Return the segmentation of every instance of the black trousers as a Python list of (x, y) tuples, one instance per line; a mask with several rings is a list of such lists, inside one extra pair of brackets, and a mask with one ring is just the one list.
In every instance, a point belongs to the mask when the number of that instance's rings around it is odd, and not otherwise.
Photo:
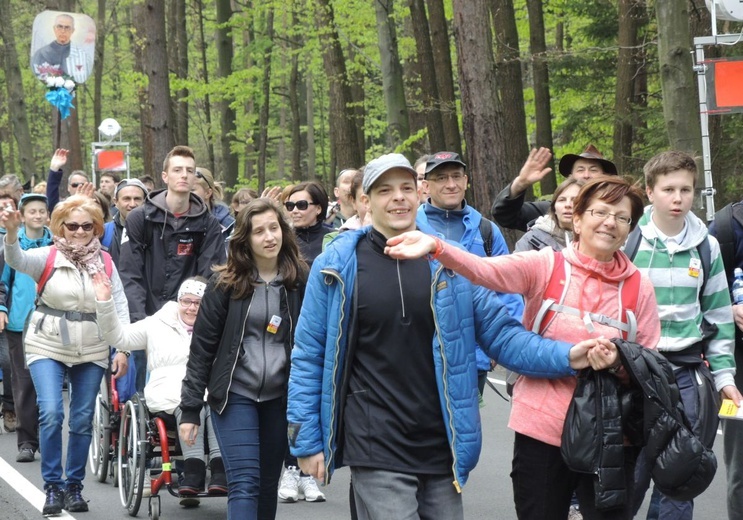
[(30, 373), (26, 365), (21, 332), (15, 332), (7, 330), (5, 334), (7, 336), (12, 369), (12, 384), (17, 422), (17, 427), (16, 431), (18, 448), (27, 447), (37, 451), (39, 444), (38, 432), (39, 426), (39, 417), (37, 405), (37, 396)]

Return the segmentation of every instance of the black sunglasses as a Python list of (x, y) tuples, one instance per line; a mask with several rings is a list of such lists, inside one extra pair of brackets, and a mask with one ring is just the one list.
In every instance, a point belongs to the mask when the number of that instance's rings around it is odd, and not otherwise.
[(94, 227), (94, 223), (87, 223), (83, 224), (75, 223), (66, 223), (66, 222), (62, 224), (71, 232), (76, 232), (80, 228), (87, 232), (91, 231)]
[(317, 205), (316, 203), (310, 202), (306, 200), (301, 200), (296, 202), (288, 201), (284, 203), (284, 204), (288, 211), (293, 211), (295, 207), (302, 211), (306, 210), (311, 205)]
[(77, 188), (83, 185), (85, 183), (83, 182), (76, 182), (68, 184), (73, 188)]
[(212, 190), (214, 189), (213, 187), (207, 178), (197, 169), (195, 173), (196, 177), (203, 180), (207, 184), (208, 188)]

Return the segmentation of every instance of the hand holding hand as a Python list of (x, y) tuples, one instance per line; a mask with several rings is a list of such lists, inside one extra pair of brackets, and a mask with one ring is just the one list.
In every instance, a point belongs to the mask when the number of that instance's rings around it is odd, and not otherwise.
[(615, 345), (607, 339), (602, 337), (596, 340), (596, 346), (595, 346), (587, 352), (587, 358), (591, 367), (595, 370), (602, 370), (616, 366), (618, 363), (618, 352)]
[(97, 301), (107, 301), (111, 299), (111, 282), (105, 271), (99, 271), (92, 276), (93, 285)]
[(385, 254), (396, 259), (415, 259), (420, 258), (435, 251), (436, 247), (436, 242), (434, 238), (419, 231), (410, 231), (391, 238), (387, 240), (387, 245), (385, 248)]
[(552, 157), (552, 152), (547, 147), (543, 147), (536, 149), (532, 149), (518, 176), (511, 184), (511, 194), (515, 196), (519, 195), (535, 183), (542, 180), (553, 169), (547, 166)]
[(61, 148), (56, 150), (51, 160), (50, 165), (50, 170), (55, 172), (61, 170), (64, 165), (66, 164), (69, 151)]
[(324, 453), (320, 452), (309, 457), (298, 457), (298, 461), (300, 469), (303, 473), (308, 474), (324, 483), (325, 477), (325, 468)]

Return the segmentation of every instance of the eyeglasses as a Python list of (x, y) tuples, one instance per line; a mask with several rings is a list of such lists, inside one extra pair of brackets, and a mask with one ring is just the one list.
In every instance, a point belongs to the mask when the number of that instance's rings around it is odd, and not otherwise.
[(66, 222), (62, 224), (71, 232), (75, 232), (81, 228), (86, 232), (93, 230), (94, 224), (89, 222), (84, 224), (74, 223), (68, 223)]
[(295, 207), (302, 211), (307, 210), (310, 205), (318, 205), (318, 204), (305, 200), (301, 200), (296, 202), (288, 201), (284, 203), (284, 204), (288, 211), (293, 211)]
[(69, 186), (73, 188), (77, 188), (83, 185), (85, 183), (83, 182), (73, 182), (75, 183), (70, 183)]
[(207, 184), (208, 188), (213, 190), (213, 186), (212, 185), (206, 177), (197, 169), (195, 173), (196, 177), (202, 180)]
[(201, 301), (199, 300), (194, 300), (186, 298), (183, 298), (179, 300), (179, 304), (185, 309), (186, 309), (192, 306), (199, 308), (200, 306)]
[(604, 221), (610, 216), (614, 217), (616, 223), (621, 225), (628, 226), (631, 224), (632, 220), (630, 217), (613, 213), (608, 212), (604, 210), (590, 209), (586, 211), (591, 214), (595, 219), (599, 220)]
[(459, 172), (454, 172), (456, 173), (437, 175), (432, 176), (427, 180), (438, 184), (442, 184), (447, 183), (451, 179), (458, 183), (467, 176), (463, 173)]

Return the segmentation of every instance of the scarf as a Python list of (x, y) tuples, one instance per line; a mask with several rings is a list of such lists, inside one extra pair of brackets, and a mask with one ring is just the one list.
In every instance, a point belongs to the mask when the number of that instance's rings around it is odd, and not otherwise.
[(95, 237), (86, 245), (72, 244), (62, 237), (55, 236), (53, 239), (54, 244), (59, 252), (81, 272), (86, 272), (91, 276), (104, 270), (104, 267), (101, 256), (101, 245), (99, 239)]

